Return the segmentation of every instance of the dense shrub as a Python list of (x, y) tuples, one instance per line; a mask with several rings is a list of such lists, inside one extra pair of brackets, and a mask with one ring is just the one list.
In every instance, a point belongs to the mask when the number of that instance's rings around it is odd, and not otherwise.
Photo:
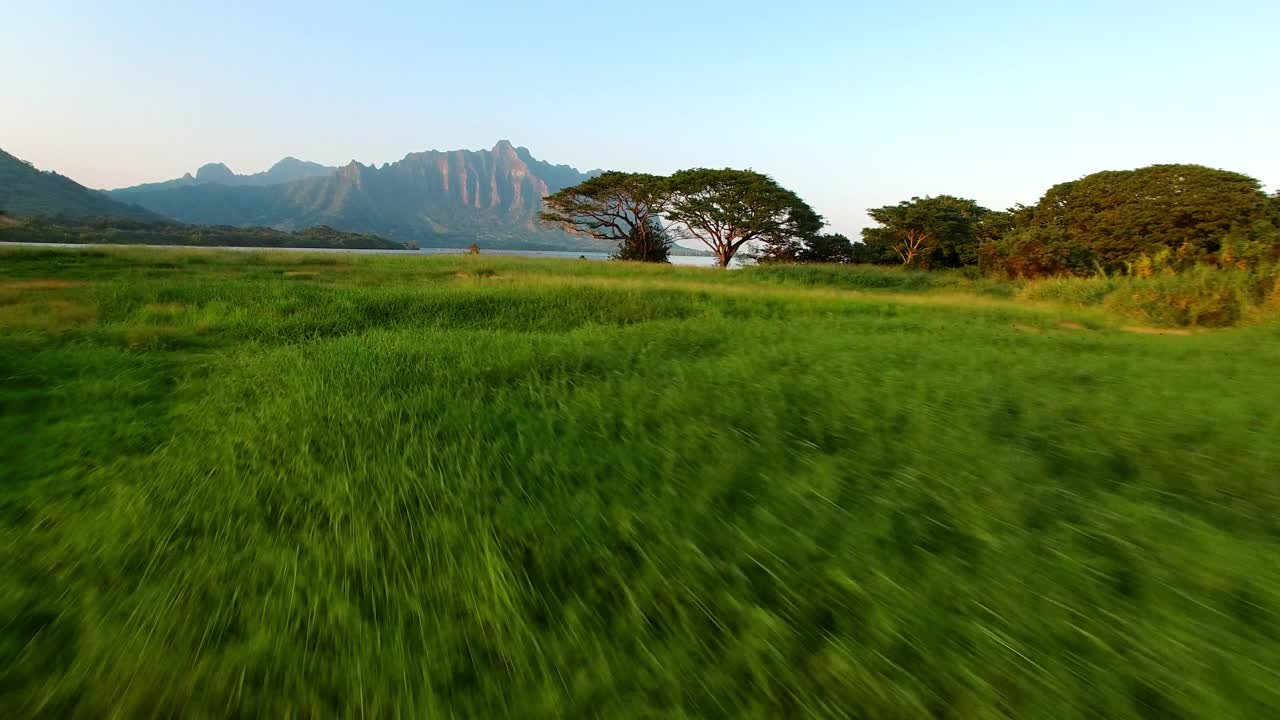
[(1090, 273), (1096, 267), (1097, 255), (1086, 243), (1071, 240), (1061, 229), (1050, 227), (1031, 227), (1012, 231), (1000, 240), (984, 243), (979, 252), (979, 268), (986, 274), (1017, 278), (1035, 278), (1066, 275), (1081, 275)]

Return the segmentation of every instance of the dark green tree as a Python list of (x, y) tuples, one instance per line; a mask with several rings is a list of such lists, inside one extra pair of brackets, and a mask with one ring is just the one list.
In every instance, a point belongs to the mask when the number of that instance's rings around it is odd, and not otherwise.
[(823, 220), (814, 210), (794, 193), (767, 176), (750, 170), (691, 169), (675, 173), (670, 180), (671, 195), (664, 214), (669, 221), (677, 225), (682, 233), (701, 242), (715, 253), (721, 266), (726, 268), (734, 256), (743, 246), (757, 240), (766, 246), (787, 247), (789, 243), (813, 236), (822, 228)]
[(759, 263), (827, 263), (840, 264), (856, 262), (854, 245), (846, 236), (839, 234), (819, 234), (803, 239), (788, 238), (783, 242), (762, 242), (751, 256)]
[(916, 197), (896, 205), (869, 209), (868, 214), (881, 226), (862, 230), (863, 241), (874, 256), (882, 261), (894, 258), (903, 265), (914, 267), (957, 267), (977, 264), (982, 221), (991, 211), (970, 200), (947, 195), (932, 197)]
[(779, 242), (758, 242), (752, 247), (741, 251), (741, 255), (762, 264), (779, 263), (790, 263), (799, 262), (799, 254), (802, 248), (800, 241), (795, 239), (788, 238)]
[(799, 238), (791, 237), (782, 237), (778, 238), (766, 238), (758, 240), (754, 243), (741, 251), (742, 255), (748, 257), (758, 263), (766, 264), (775, 263), (792, 263), (800, 261), (799, 257), (803, 246)]
[(1269, 200), (1257, 180), (1242, 174), (1195, 165), (1156, 165), (1135, 170), (1102, 172), (1054, 186), (1018, 220), (1019, 229), (1053, 229), (1052, 233), (1039, 233), (1040, 238), (1058, 237), (1075, 251), (1087, 247), (1105, 269), (1117, 269), (1147, 253), (1153, 253), (1162, 247), (1186, 255), (1208, 258), (1219, 251), (1227, 234), (1245, 232), (1270, 214)]
[(842, 264), (854, 262), (854, 248), (850, 240), (844, 234), (819, 234), (805, 240), (798, 253), (798, 261), (802, 262), (825, 263), (838, 263)]
[[(851, 242), (850, 255), (850, 262), (854, 264), (886, 264), (885, 249), (871, 246), (865, 242), (861, 241)], [(896, 260), (889, 260), (895, 263)]]
[(975, 235), (979, 246), (986, 243), (999, 241), (1017, 226), (1017, 217), (1023, 206), (1018, 206), (1006, 211), (989, 211), (981, 217), (975, 229)]
[(576, 185), (561, 190), (543, 199), (545, 210), (538, 215), (542, 221), (572, 232), (611, 242), (617, 246), (613, 257), (620, 259), (667, 263), (670, 248), (675, 240), (664, 224), (662, 214), (671, 197), (668, 180), (656, 175), (616, 172), (607, 172)]

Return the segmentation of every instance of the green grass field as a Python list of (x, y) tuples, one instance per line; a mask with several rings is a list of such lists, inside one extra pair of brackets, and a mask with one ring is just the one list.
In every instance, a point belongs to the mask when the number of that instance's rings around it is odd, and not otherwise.
[(0, 717), (443, 717), (1268, 718), (1280, 713), (1280, 327), (1269, 321), (1179, 335), (1125, 331), (1136, 322), (1102, 307), (1063, 306), (996, 282), (868, 269), (707, 270), (479, 257), (399, 257), (175, 251), (0, 249)]

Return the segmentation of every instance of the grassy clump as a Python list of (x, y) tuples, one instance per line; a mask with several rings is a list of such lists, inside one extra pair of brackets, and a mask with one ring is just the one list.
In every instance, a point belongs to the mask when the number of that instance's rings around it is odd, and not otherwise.
[[(1103, 316), (1053, 306), (925, 293), (843, 293), (803, 288), (811, 277), (496, 258), (366, 258), (130, 251), (5, 253), (0, 259), (0, 617), (0, 705), (9, 717), (136, 715), (571, 717), (1268, 717), (1280, 707), (1274, 668), (1280, 667), (1279, 387), (1280, 333), (1268, 324), (1180, 338), (1127, 334)], [(82, 313), (45, 313), (58, 302)]]
[(1028, 282), (1019, 293), (1019, 298), (1069, 303), (1082, 306), (1102, 306), (1116, 313), (1151, 325), (1225, 327), (1253, 320), (1265, 321), (1277, 317), (1276, 309), (1280, 307), (1280, 268), (1269, 266), (1254, 269), (1220, 268), (1201, 265), (1177, 272), (1170, 271), (1154, 273), (1146, 277), (1127, 275), (1074, 278), (1052, 278)]

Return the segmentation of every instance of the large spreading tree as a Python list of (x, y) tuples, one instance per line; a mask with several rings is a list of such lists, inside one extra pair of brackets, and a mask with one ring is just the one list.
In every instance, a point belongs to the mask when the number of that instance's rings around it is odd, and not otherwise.
[(607, 172), (571, 187), (565, 188), (543, 199), (545, 209), (539, 219), (568, 231), (589, 236), (616, 244), (615, 259), (667, 262), (673, 239), (661, 216), (671, 197), (668, 178), (638, 173)]
[(1256, 223), (1268, 221), (1270, 201), (1257, 180), (1242, 174), (1195, 165), (1156, 165), (1135, 170), (1100, 172), (1052, 187), (1036, 205), (1019, 214), (1019, 229), (1056, 235), (1061, 243), (1090, 250), (1103, 268), (1115, 269), (1161, 247), (1201, 257), (1212, 255), (1220, 250), (1222, 241), (1231, 232), (1248, 232)]
[(823, 225), (823, 218), (793, 192), (781, 186), (770, 177), (750, 170), (717, 169), (693, 169), (676, 172), (670, 179), (670, 197), (664, 215), (687, 236), (698, 240), (715, 253), (720, 265), (726, 268), (740, 248), (754, 241), (784, 246), (793, 241), (816, 235)]

